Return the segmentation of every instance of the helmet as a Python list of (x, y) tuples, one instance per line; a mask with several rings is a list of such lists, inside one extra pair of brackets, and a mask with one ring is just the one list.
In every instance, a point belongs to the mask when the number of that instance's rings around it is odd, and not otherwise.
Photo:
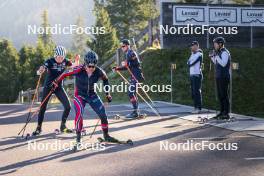
[(95, 52), (91, 50), (92, 51), (89, 51), (85, 54), (84, 59), (85, 64), (87, 65), (92, 64), (96, 65), (98, 61), (98, 56)]
[(56, 46), (54, 50), (54, 57), (59, 56), (61, 56), (65, 57), (66, 55), (66, 49), (62, 46)]
[(213, 43), (218, 43), (219, 44), (220, 43), (225, 44), (225, 39), (222, 37), (217, 37), (213, 39)]
[(121, 42), (121, 44), (128, 45), (130, 45), (130, 41), (127, 39), (123, 39)]

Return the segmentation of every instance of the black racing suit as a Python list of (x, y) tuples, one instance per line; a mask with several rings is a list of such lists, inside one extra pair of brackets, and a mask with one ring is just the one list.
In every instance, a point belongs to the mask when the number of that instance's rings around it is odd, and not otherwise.
[[(71, 66), (72, 64), (68, 59), (64, 59), (62, 63), (57, 63), (55, 59), (56, 58), (51, 58), (47, 60), (46, 60), (43, 66), (44, 66), (47, 71), (47, 74), (45, 80), (42, 97), (42, 103), (45, 99), (45, 101), (41, 107), (38, 116), (38, 126), (41, 127), (44, 117), (48, 102), (52, 94), (49, 94), (52, 88), (52, 82), (62, 74), (65, 70), (67, 66)], [(71, 107), (69, 99), (63, 87), (61, 82), (55, 90), (54, 93), (59, 100), (63, 105), (64, 107), (64, 111), (62, 115), (62, 125), (65, 125), (67, 119), (71, 109)]]
[(125, 55), (125, 58), (126, 66), (118, 67), (115, 69), (120, 70), (128, 70), (130, 74), (130, 81), (129, 79), (130, 86), (128, 94), (129, 98), (134, 110), (137, 111), (138, 109), (138, 100), (136, 91), (137, 89), (137, 83), (144, 81), (144, 77), (141, 68), (140, 61), (137, 54), (131, 49), (128, 49), (128, 50)]

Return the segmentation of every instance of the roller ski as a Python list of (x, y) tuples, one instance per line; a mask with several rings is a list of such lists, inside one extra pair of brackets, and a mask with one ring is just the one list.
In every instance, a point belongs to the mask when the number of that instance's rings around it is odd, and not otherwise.
[(109, 136), (104, 137), (104, 139), (100, 137), (98, 138), (97, 139), (99, 143), (107, 143), (112, 144), (110, 143), (117, 144), (126, 144), (131, 146), (133, 145), (133, 141), (130, 139), (129, 139), (126, 141), (122, 141), (114, 138), (108, 135)]
[(54, 132), (56, 135), (66, 133), (67, 134), (68, 133), (72, 133), (75, 131), (72, 129), (67, 128), (65, 124), (62, 124), (60, 128), (61, 129), (55, 129)]
[(231, 117), (228, 115), (217, 114), (217, 115), (211, 118), (205, 117), (198, 117), (198, 122), (202, 124), (205, 123), (220, 123), (233, 122), (237, 120), (233, 117)]
[(126, 120), (141, 119), (145, 119), (147, 116), (147, 114), (140, 114), (136, 111), (133, 111), (132, 113), (125, 116), (120, 116), (122, 115), (116, 114), (114, 117), (114, 119), (117, 120), (121, 119)]
[(28, 133), (24, 136), (25, 135), (22, 135), (22, 139), (28, 140), (34, 137), (36, 137), (40, 135), (42, 131), (40, 126), (38, 126), (34, 132), (32, 134)]

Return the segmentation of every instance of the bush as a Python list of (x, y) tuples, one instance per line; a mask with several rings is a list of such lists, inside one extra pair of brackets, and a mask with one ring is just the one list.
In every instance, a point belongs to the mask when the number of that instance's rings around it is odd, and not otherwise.
[[(233, 71), (233, 99), (232, 108), (233, 112), (248, 115), (264, 116), (264, 94), (263, 92), (264, 84), (262, 75), (264, 75), (264, 61), (262, 57), (264, 54), (263, 48), (246, 49), (232, 48), (230, 50), (233, 62), (239, 62), (240, 68), (241, 69)], [(192, 101), (190, 93), (190, 85), (189, 81), (188, 68), (186, 64), (188, 58), (191, 52), (187, 49), (163, 49), (161, 50), (148, 50), (143, 53), (141, 57), (143, 64), (143, 71), (146, 79), (145, 84), (170, 84), (170, 64), (176, 62), (177, 68), (173, 73), (173, 102), (181, 104), (192, 105)], [(203, 94), (203, 101), (204, 107), (215, 109), (218, 107), (218, 101), (216, 101), (214, 74), (214, 69), (213, 64), (210, 72), (210, 62), (208, 56), (208, 50), (204, 50), (204, 68), (203, 73), (204, 77), (202, 90)], [(170, 101), (170, 93), (151, 93), (150, 96), (155, 99), (158, 100)]]

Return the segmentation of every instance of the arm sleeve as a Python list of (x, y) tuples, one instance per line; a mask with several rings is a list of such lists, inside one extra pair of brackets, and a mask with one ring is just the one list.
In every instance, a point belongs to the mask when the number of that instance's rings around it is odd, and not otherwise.
[(47, 71), (48, 68), (49, 70), (51, 66), (49, 59), (45, 61), (43, 65)]
[(140, 62), (136, 53), (134, 52), (136, 51), (131, 50), (127, 55), (127, 63), (129, 67), (136, 67), (140, 66)]
[(103, 70), (101, 70), (100, 75), (101, 78), (103, 82), (103, 86), (105, 87), (106, 95), (107, 95), (111, 94), (109, 93), (110, 91), (109, 82), (108, 78), (106, 74)]
[(57, 82), (61, 82), (64, 78), (69, 76), (74, 75), (80, 72), (83, 68), (84, 67), (78, 67), (76, 68), (72, 71), (66, 72), (59, 76), (59, 78), (57, 78)]
[(221, 57), (221, 58), (218, 56), (216, 56), (216, 61), (223, 67), (225, 67), (227, 64), (229, 57), (228, 53), (226, 52), (222, 52)]
[(202, 56), (201, 52), (198, 56), (197, 54), (197, 58), (192, 62), (193, 61), (188, 61), (189, 68), (190, 67), (194, 65), (198, 62), (200, 62), (198, 61), (202, 62)]

